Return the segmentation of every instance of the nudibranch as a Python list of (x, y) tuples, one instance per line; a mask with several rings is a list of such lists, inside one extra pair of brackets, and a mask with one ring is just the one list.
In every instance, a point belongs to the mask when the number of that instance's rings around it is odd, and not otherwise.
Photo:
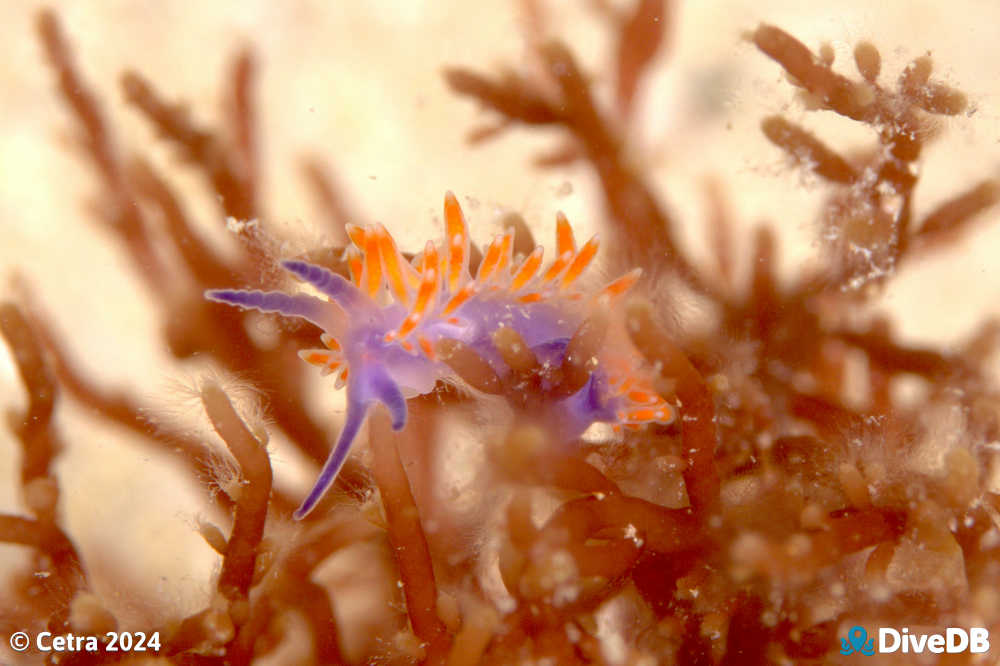
[[(501, 379), (510, 372), (494, 343), (494, 333), (505, 326), (513, 329), (541, 363), (561, 364), (572, 337), (595, 307), (603, 308), (630, 289), (641, 275), (638, 269), (622, 276), (588, 298), (577, 289), (577, 280), (598, 253), (597, 236), (578, 248), (568, 221), (561, 213), (557, 216), (556, 257), (543, 269), (543, 247), (536, 247), (524, 257), (513, 257), (513, 229), (492, 238), (473, 277), (469, 270), (471, 236), (456, 196), (448, 192), (444, 204), (446, 238), (440, 246), (431, 241), (410, 263), (403, 257), (394, 240), (382, 225), (347, 227), (353, 246), (346, 249), (351, 281), (317, 265), (295, 260), (282, 261), (282, 267), (323, 295), (252, 290), (208, 290), (206, 299), (243, 308), (305, 319), (323, 329), (321, 349), (301, 350), (300, 358), (336, 376), (337, 388), (347, 385), (347, 410), (343, 428), (311, 491), (295, 513), (296, 520), (308, 514), (333, 484), (372, 405), (380, 402), (388, 409), (395, 431), (403, 428), (407, 420), (407, 397), (429, 393), (439, 380), (461, 381), (454, 371), (438, 357), (435, 346), (445, 338), (460, 342), (483, 357)], [(560, 436), (577, 437), (597, 422), (634, 428), (646, 423), (670, 424), (676, 410), (653, 389), (649, 373), (639, 373), (636, 359), (623, 358), (616, 346), (597, 351), (588, 381), (573, 394), (559, 398)]]

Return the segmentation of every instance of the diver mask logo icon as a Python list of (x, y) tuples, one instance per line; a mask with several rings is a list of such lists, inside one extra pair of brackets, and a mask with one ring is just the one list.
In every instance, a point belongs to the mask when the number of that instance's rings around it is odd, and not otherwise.
[(842, 646), (840, 652), (843, 655), (849, 655), (856, 652), (869, 656), (874, 655), (874, 638), (868, 638), (867, 632), (862, 626), (854, 626), (849, 630), (847, 639), (841, 638), (841, 642)]

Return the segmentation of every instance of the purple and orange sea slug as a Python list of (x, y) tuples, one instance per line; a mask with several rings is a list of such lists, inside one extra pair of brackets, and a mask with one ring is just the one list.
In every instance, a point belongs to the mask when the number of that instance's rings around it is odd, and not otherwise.
[[(436, 354), (436, 345), (445, 338), (461, 342), (484, 358), (500, 378), (511, 373), (494, 343), (494, 332), (503, 327), (512, 327), (541, 363), (557, 365), (564, 360), (570, 340), (595, 307), (606, 308), (637, 281), (641, 271), (634, 269), (588, 299), (575, 288), (576, 281), (599, 249), (596, 236), (578, 249), (568, 222), (561, 213), (557, 218), (557, 255), (543, 271), (543, 247), (538, 247), (517, 261), (512, 255), (513, 230), (497, 235), (485, 251), (475, 276), (469, 273), (470, 241), (468, 226), (455, 196), (448, 192), (444, 204), (446, 237), (442, 248), (429, 240), (423, 252), (408, 263), (383, 225), (347, 228), (354, 246), (346, 250), (352, 281), (319, 266), (296, 260), (282, 261), (282, 267), (326, 296), (238, 290), (208, 290), (205, 298), (239, 307), (303, 318), (322, 328), (324, 348), (299, 351), (304, 360), (337, 377), (337, 387), (347, 385), (347, 412), (344, 426), (311, 492), (294, 514), (299, 520), (311, 511), (333, 483), (373, 403), (380, 402), (390, 411), (393, 429), (402, 430), (407, 420), (406, 398), (430, 392), (438, 380), (462, 381)], [(652, 389), (652, 380), (628, 345), (606, 345), (594, 358), (588, 380), (578, 391), (557, 401), (560, 434), (572, 439), (597, 422), (633, 427), (652, 422), (667, 424), (674, 420), (676, 410)]]

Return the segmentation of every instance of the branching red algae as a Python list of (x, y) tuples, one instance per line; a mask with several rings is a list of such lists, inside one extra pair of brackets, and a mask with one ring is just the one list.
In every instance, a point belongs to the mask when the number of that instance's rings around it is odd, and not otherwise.
[(262, 537), (271, 493), (272, 471), (265, 445), (254, 436), (236, 413), (224, 391), (215, 383), (206, 383), (202, 388), (202, 397), (208, 417), (216, 431), (225, 442), (236, 459), (242, 476), (239, 498), (234, 514), (233, 529), (225, 550), (218, 585), (220, 593), (232, 603), (246, 603), (253, 576), (257, 551)]
[(673, 378), (676, 382), (676, 393), (683, 411), (681, 430), (687, 464), (683, 472), (688, 495), (692, 506), (701, 511), (712, 508), (718, 497), (718, 478), (714, 464), (717, 439), (713, 399), (704, 380), (682, 351), (669, 342), (669, 338), (660, 331), (652, 320), (650, 308), (640, 303), (633, 303), (627, 314), (627, 326), (633, 341), (648, 360), (655, 363), (661, 376)]
[(25, 505), (35, 518), (0, 513), (0, 542), (26, 546), (32, 549), (31, 568), (13, 573), (6, 582), (11, 610), (0, 617), (0, 626), (9, 633), (26, 630), (62, 632), (72, 628), (70, 609), (76, 596), (88, 590), (87, 574), (75, 546), (60, 525), (57, 510), (60, 492), (58, 481), (52, 473), (52, 463), (62, 446), (52, 418), (57, 401), (58, 389), (53, 372), (23, 313), (13, 303), (1, 303), (0, 308), (0, 331), (10, 347), (14, 361), (27, 391), (28, 405), (23, 415), (12, 412), (6, 416), (9, 426), (21, 443), (22, 457), (20, 483)]
[(451, 640), (437, 612), (438, 595), (430, 554), (420, 521), (420, 516), (396, 447), (396, 439), (405, 435), (393, 435), (386, 414), (379, 408), (371, 420), (372, 442), (374, 458), (372, 471), (381, 494), (387, 522), (389, 538), (395, 553), (406, 603), (414, 634), (426, 645), (425, 662), (429, 664), (443, 664)]
[[(750, 279), (742, 283), (724, 182), (706, 187), (710, 257), (705, 266), (688, 255), (675, 237), (679, 221), (665, 211), (650, 177), (629, 161), (624, 122), (633, 122), (645, 74), (669, 47), (672, 2), (639, 0), (626, 8), (593, 3), (613, 31), (614, 100), (604, 109), (569, 44), (551, 37), (541, 2), (524, 2), (532, 48), (542, 72), (489, 75), (454, 66), (444, 73), (451, 89), (486, 106), (493, 118), (469, 137), (477, 145), (519, 124), (559, 130), (566, 143), (535, 161), (548, 168), (578, 161), (594, 170), (606, 199), (609, 265), (634, 266), (690, 290), (715, 317), (715, 327), (684, 321), (667, 328), (649, 291), (622, 310), (599, 311), (572, 336), (562, 363), (541, 363), (516, 334), (504, 328), (493, 339), (511, 372), (501, 378), (487, 361), (460, 343), (441, 342), (435, 351), (478, 395), (446, 387), (410, 403), (411, 423), (396, 435), (379, 413), (370, 424), (371, 472), (352, 459), (331, 496), (295, 529), (289, 525), (295, 498), (272, 483), (272, 465), (260, 429), (249, 428), (217, 383), (203, 383), (199, 392), (209, 420), (236, 460), (242, 481), (205, 499), (223, 512), (224, 524), (201, 529), (222, 560), (211, 593), (199, 611), (161, 626), (162, 654), (179, 663), (249, 664), (285, 649), (306, 663), (635, 663), (726, 664), (820, 662), (835, 654), (847, 626), (998, 624), (1000, 499), (989, 481), (1000, 431), (1000, 395), (981, 366), (1000, 344), (996, 322), (985, 322), (959, 350), (904, 344), (880, 314), (860, 320), (855, 313), (899, 267), (966, 237), (1000, 199), (995, 176), (963, 184), (920, 217), (912, 208), (925, 144), (939, 136), (932, 117), (957, 115), (968, 106), (964, 94), (934, 79), (931, 58), (920, 55), (887, 87), (880, 50), (863, 41), (853, 51), (857, 79), (835, 71), (831, 49), (812, 50), (779, 28), (762, 24), (748, 38), (784, 70), (810, 109), (828, 110), (875, 130), (872, 149), (852, 154), (781, 115), (762, 119), (763, 136), (829, 191), (821, 217), (821, 260), (788, 279), (779, 278), (776, 231), (762, 225), (748, 252)], [(204, 303), (203, 290), (274, 274), (259, 230), (269, 222), (260, 189), (254, 51), (242, 49), (229, 68), (219, 126), (202, 125), (136, 71), (121, 78), (126, 98), (202, 177), (220, 215), (246, 222), (235, 258), (223, 258), (205, 242), (170, 178), (135, 148), (118, 144), (113, 122), (76, 67), (54, 12), (42, 10), (37, 30), (89, 165), (100, 175), (97, 217), (161, 307), (164, 344), (178, 360), (202, 353), (226, 371), (258, 380), (275, 427), (307, 460), (323, 461), (331, 434), (304, 412), (302, 369), (294, 354), (317, 338), (310, 326), (280, 330), (274, 346), (258, 346), (246, 332), (246, 315)], [(4, 629), (96, 630), (119, 623), (89, 588), (88, 569), (59, 521), (60, 484), (51, 467), (63, 446), (52, 421), (63, 395), (177, 458), (181, 471), (218, 488), (211, 447), (196, 436), (154, 428), (134, 398), (85, 375), (37, 296), (22, 285), (20, 303), (0, 305), (0, 324), (29, 397), (27, 411), (8, 420), (22, 446), (21, 489), (31, 516), (0, 515), (0, 541), (32, 548), (32, 566), (7, 577), (15, 607), (0, 620)], [(597, 440), (562, 442), (555, 403), (587, 383), (595, 350), (606, 344), (631, 344), (655, 372), (659, 392), (677, 402), (677, 423)], [(334, 244), (309, 251), (308, 259), (345, 275), (344, 224), (363, 222), (326, 165), (308, 157), (302, 171), (322, 206)], [(384, 580), (365, 591), (382, 604), (352, 606), (349, 583), (319, 583), (318, 569), (359, 549), (380, 553), (386, 570), (360, 562)], [(456, 463), (447, 457), (445, 424), (502, 405), (514, 421), (470, 433), (483, 455)], [(919, 381), (922, 393), (904, 403), (891, 390), (900, 376)], [(515, 248), (534, 246), (528, 224), (514, 214)], [(59, 663), (107, 663), (103, 655), (74, 655)], [(377, 627), (380, 635), (352, 641), (357, 627)], [(608, 332), (620, 323), (627, 333), (620, 339)]]
[[(172, 239), (176, 255), (185, 258), (185, 266), (171, 266), (172, 270), (189, 273), (197, 288), (192, 292), (175, 293), (163, 291), (187, 283), (180, 279), (164, 280), (154, 264), (146, 262), (149, 234), (154, 224), (135, 195), (136, 185), (130, 182), (97, 101), (72, 65), (67, 46), (54, 13), (44, 10), (39, 13), (38, 26), (42, 42), (60, 78), (60, 92), (83, 130), (87, 155), (102, 174), (112, 174), (102, 179), (103, 195), (119, 203), (111, 210), (107, 227), (122, 240), (136, 262), (136, 268), (161, 303), (167, 304), (165, 337), (171, 351), (180, 359), (199, 353), (211, 355), (235, 374), (282, 368), (307, 337), (304, 331), (283, 331), (281, 344), (267, 350), (256, 347), (246, 334), (242, 315), (210, 307), (200, 295), (204, 289), (223, 286), (239, 274), (247, 280), (258, 278), (257, 264), (263, 259), (251, 226), (244, 237), (245, 251), (232, 265), (224, 262), (199, 239), (191, 224), (178, 216), (180, 205), (165, 208), (168, 198), (162, 190), (154, 198), (154, 205), (164, 210), (167, 230)], [(164, 102), (150, 83), (133, 72), (122, 81), (130, 92), (130, 99), (187, 154), (212, 186), (211, 196), (222, 205), (222, 212), (246, 221), (256, 215), (254, 168), (247, 161), (253, 154), (251, 139), (238, 137), (254, 127), (248, 98), (253, 70), (246, 54), (237, 60), (230, 96), (234, 100), (230, 112), (238, 129), (236, 139), (223, 139), (217, 132), (192, 126), (184, 110)], [(301, 410), (303, 385), (299, 373), (274, 371), (269, 395), (283, 397), (272, 402), (272, 418), (311, 459), (321, 462), (327, 454), (326, 434)], [(78, 398), (100, 403), (109, 393), (87, 383), (76, 382)], [(124, 424), (143, 417), (116, 399), (109, 406)], [(339, 482), (348, 485), (360, 482), (354, 464), (350, 460)], [(149, 190), (155, 180), (166, 181), (138, 167), (139, 184)], [(225, 151), (236, 140), (244, 147), (230, 155)], [(123, 221), (118, 218), (122, 209), (131, 211)]]

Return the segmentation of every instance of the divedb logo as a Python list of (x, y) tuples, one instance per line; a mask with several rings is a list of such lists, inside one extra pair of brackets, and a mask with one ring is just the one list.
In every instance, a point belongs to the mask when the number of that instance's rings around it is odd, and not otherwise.
[(861, 626), (854, 626), (847, 633), (847, 638), (841, 638), (841, 655), (860, 654), (869, 656), (877, 653), (963, 653), (984, 653), (990, 650), (989, 631), (984, 628), (966, 628), (947, 627), (944, 633), (911, 633), (908, 627), (896, 628), (883, 627), (878, 629), (878, 641), (875, 645), (875, 637), (869, 637), (866, 629)]

